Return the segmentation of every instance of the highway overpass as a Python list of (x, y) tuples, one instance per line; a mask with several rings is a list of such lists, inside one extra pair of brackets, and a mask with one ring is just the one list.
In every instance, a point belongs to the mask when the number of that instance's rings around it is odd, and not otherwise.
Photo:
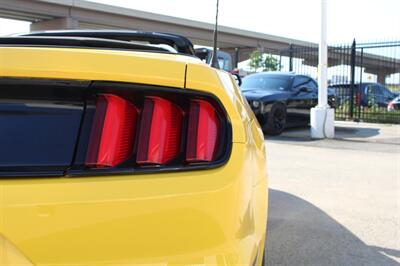
[[(179, 34), (188, 37), (195, 44), (207, 46), (212, 46), (213, 24), (206, 23), (147, 12), (102, 4), (81, 0), (0, 0), (0, 17), (26, 21), (31, 22), (31, 30), (74, 29), (84, 28), (89, 29), (127, 29), (149, 31), (156, 31)], [(295, 47), (317, 47), (316, 43), (309, 42), (222, 26), (219, 26), (218, 48), (230, 52), (237, 63), (248, 59), (251, 52), (256, 49), (264, 49), (273, 53), (277, 54), (291, 45)], [(400, 59), (385, 58), (374, 55), (364, 54), (364, 66), (370, 73), (378, 75), (378, 80), (382, 81), (388, 75), (400, 72)], [(304, 63), (313, 66), (317, 65), (317, 57), (306, 59)], [(330, 62), (337, 64), (335, 60), (336, 55), (330, 53)]]

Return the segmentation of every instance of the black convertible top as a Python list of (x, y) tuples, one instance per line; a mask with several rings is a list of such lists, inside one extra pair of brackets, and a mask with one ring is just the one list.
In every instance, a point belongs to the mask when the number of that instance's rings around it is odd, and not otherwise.
[(14, 46), (65, 47), (88, 48), (98, 48), (124, 50), (149, 51), (167, 53), (177, 53), (186, 55), (195, 56), (193, 45), (190, 40), (182, 36), (171, 34), (155, 32), (145, 32), (125, 30), (63, 30), (61, 31), (50, 31), (36, 32), (9, 37), (0, 37), (0, 46)]

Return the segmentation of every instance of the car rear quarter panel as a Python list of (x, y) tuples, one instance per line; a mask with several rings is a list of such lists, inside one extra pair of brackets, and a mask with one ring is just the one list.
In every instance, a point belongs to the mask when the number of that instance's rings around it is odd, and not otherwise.
[(156, 174), (83, 178), (57, 178), (1, 181), (1, 234), (18, 248), (23, 255), (36, 264), (81, 264), (136, 263), (178, 263), (184, 261), (194, 263), (217, 263), (220, 258), (223, 262), (219, 265), (233, 265), (250, 262), (261, 241), (265, 225), (266, 200), (264, 191), (257, 188), (265, 188), (265, 181), (255, 185), (250, 182), (255, 161), (249, 147), (243, 144), (234, 144), (231, 159), (225, 166), (214, 170)]

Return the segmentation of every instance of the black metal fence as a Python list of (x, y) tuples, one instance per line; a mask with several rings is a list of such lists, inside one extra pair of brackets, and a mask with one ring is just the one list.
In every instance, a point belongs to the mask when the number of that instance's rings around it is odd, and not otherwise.
[[(400, 41), (365, 43), (357, 43), (355, 41), (349, 45), (344, 45), (330, 46), (328, 54), (328, 64), (329, 90), (335, 93), (337, 101), (336, 105), (335, 114), (337, 120), (347, 120), (384, 123), (395, 123), (400, 124), (400, 110), (388, 106), (391, 101), (400, 93)], [(287, 50), (280, 51), (279, 61), (281, 70), (286, 71), (293, 71), (299, 74), (306, 74), (316, 78), (318, 74), (318, 47), (302, 47), (290, 46)]]

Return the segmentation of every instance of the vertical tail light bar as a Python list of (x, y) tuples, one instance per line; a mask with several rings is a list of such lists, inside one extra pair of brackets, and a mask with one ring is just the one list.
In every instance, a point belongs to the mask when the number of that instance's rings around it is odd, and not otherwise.
[(189, 163), (206, 162), (210, 162), (214, 160), (216, 156), (218, 144), (218, 140), (221, 136), (220, 135), (221, 127), (219, 118), (213, 106), (208, 102), (204, 100), (191, 100), (190, 104), (187, 141), (186, 152), (186, 161)]
[(168, 100), (158, 97), (146, 97), (143, 108), (142, 116), (140, 124), (140, 129), (138, 141), (137, 158), (136, 162), (140, 165), (161, 165), (166, 163), (177, 157), (180, 151), (181, 135), (183, 112), (180, 108)]
[(132, 153), (134, 140), (135, 140), (135, 130), (138, 113), (138, 109), (130, 102), (118, 96), (110, 94), (101, 94), (97, 96), (96, 105), (96, 111), (94, 117), (87, 154), (85, 166), (93, 168), (113, 167), (128, 159)]

